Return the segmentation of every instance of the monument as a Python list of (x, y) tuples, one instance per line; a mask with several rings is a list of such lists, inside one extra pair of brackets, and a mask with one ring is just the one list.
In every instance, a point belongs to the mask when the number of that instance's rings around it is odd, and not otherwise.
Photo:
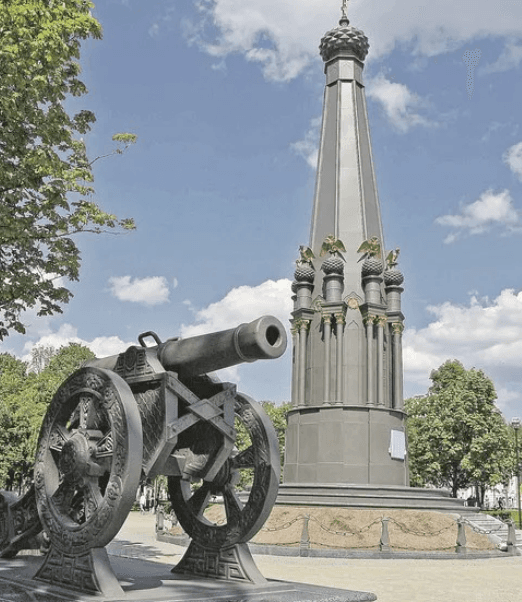
[(363, 79), (364, 62), (369, 49), (368, 37), (349, 23), (344, 0), (340, 23), (322, 37), (320, 51), (325, 67), (326, 80), (315, 192), (309, 246), (301, 247), (292, 287), (294, 306), (291, 320), (293, 337), (292, 404), (288, 417), (283, 484), (278, 499), (279, 504), (307, 503), (375, 507), (455, 508), (455, 503), (441, 490), (410, 489), (403, 398), (402, 335), (404, 320), (401, 305), (404, 278), (397, 266), (399, 249), (386, 252), (373, 161)]

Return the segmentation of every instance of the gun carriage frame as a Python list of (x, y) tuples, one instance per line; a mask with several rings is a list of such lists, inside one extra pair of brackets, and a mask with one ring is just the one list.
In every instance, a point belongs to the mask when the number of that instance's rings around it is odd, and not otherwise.
[[(0, 538), (0, 556), (11, 557), (24, 545), (24, 536), (43, 528), (50, 541), (50, 549), (36, 578), (88, 591), (109, 593), (120, 590), (114, 576), (106, 577), (108, 563), (104, 548), (118, 533), (134, 503), (140, 482), (162, 474), (168, 476), (168, 492), (174, 512), (192, 542), (176, 571), (196, 573), (202, 557), (211, 556), (222, 559), (234, 550), (235, 573), (238, 578), (256, 581), (261, 578), (244, 544), (262, 527), (275, 502), (280, 474), (278, 441), (271, 422), (260, 405), (247, 396), (237, 392), (235, 385), (212, 378), (205, 372), (247, 361), (279, 357), (286, 348), (286, 336), (282, 325), (274, 318), (266, 316), (229, 331), (185, 339), (171, 339), (163, 343), (151, 332), (139, 336), (140, 346), (132, 346), (120, 355), (88, 362), (61, 385), (52, 400), (42, 424), (34, 469), (34, 490), (28, 493), (33, 501), (21, 500), (8, 509), (8, 522), (13, 522), (19, 508), (33, 507), (20, 529)], [(223, 524), (214, 523), (205, 516), (205, 510), (216, 495), (223, 497), (226, 520)], [(235, 446), (238, 423), (242, 423), (249, 435), (250, 445), (241, 452)], [(250, 491), (241, 495), (237, 489), (242, 469), (254, 473)], [(214, 577), (230, 578), (230, 570), (218, 570)], [(147, 348), (145, 340), (154, 338), (155, 345)], [(38, 512), (35, 517), (34, 498)]]

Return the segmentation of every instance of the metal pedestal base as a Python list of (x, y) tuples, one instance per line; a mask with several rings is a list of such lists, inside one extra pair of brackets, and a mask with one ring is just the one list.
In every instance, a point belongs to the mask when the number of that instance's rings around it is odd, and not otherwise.
[(249, 582), (255, 584), (265, 584), (266, 580), (262, 575), (254, 562), (247, 544), (243, 543), (217, 550), (209, 550), (192, 541), (180, 562), (172, 569), (172, 573), (187, 576), (202, 577), (237, 582)]
[(123, 591), (111, 567), (105, 548), (94, 548), (81, 555), (70, 555), (62, 553), (51, 547), (42, 565), (36, 574), (35, 579), (45, 582), (53, 586), (90, 594), (100, 594), (107, 597), (123, 596)]

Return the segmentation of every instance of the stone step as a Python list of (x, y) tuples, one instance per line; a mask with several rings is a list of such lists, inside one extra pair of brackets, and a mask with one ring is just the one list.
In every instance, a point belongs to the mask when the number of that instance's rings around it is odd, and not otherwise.
[[(474, 530), (488, 535), (491, 541), (492, 541), (501, 549), (505, 549), (507, 545), (508, 531), (508, 525), (499, 519), (489, 515), (466, 515), (465, 522), (471, 526)], [(522, 552), (522, 530), (515, 530), (515, 546)]]

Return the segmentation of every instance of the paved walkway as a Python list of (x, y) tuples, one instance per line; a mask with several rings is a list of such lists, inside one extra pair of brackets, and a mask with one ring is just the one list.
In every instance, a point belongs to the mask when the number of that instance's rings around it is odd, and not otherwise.
[[(255, 555), (254, 559), (265, 578), (293, 581), (346, 589), (375, 592), (379, 602), (522, 602), (522, 556), (484, 559), (427, 560), (393, 559), (339, 559), (286, 557)], [(155, 519), (152, 514), (142, 515), (132, 512), (117, 537), (108, 548), (110, 554), (135, 557), (175, 565), (184, 553), (184, 548), (170, 544), (159, 542), (155, 539)]]

